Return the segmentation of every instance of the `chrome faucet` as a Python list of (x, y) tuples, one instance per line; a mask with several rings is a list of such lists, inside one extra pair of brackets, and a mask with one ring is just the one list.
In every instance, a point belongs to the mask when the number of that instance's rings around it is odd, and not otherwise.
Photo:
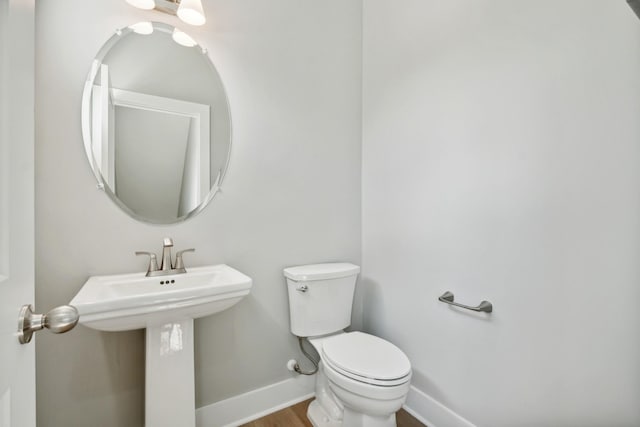
[(186, 273), (183, 260), (183, 254), (186, 252), (195, 252), (194, 248), (177, 251), (174, 264), (172, 257), (173, 240), (169, 237), (165, 237), (163, 240), (163, 248), (160, 268), (158, 267), (156, 254), (144, 251), (136, 251), (135, 255), (145, 255), (149, 256), (149, 263), (146, 274), (147, 277), (161, 276)]
[(169, 237), (165, 237), (163, 240), (162, 260), (160, 268), (161, 271), (165, 272), (173, 269), (172, 260), (172, 255), (171, 253), (173, 245), (173, 240)]

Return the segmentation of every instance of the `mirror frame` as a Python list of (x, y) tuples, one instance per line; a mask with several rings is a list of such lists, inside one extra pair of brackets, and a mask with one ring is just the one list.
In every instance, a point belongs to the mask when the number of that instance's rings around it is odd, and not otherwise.
[[(94, 176), (97, 181), (97, 188), (103, 190), (108, 196), (120, 209), (133, 218), (144, 223), (160, 225), (168, 225), (181, 223), (198, 214), (207, 207), (216, 194), (220, 191), (221, 185), (228, 170), (233, 146), (233, 123), (229, 99), (225, 85), (219, 73), (209, 55), (207, 50), (198, 43), (190, 48), (199, 49), (200, 53), (206, 57), (209, 66), (214, 75), (219, 78), (221, 87), (224, 93), (226, 107), (228, 111), (229, 137), (227, 155), (215, 181), (211, 183), (208, 194), (197, 207), (185, 215), (172, 220), (150, 219), (136, 213), (120, 200), (105, 181), (94, 157), (92, 147), (91, 110), (93, 86), (102, 62), (112, 47), (125, 36), (134, 32), (132, 25), (119, 29), (104, 43), (92, 61), (89, 73), (84, 85), (81, 108), (82, 137), (86, 156)], [(171, 37), (174, 29), (182, 30), (166, 23), (151, 21), (154, 31), (158, 30), (167, 34)]]

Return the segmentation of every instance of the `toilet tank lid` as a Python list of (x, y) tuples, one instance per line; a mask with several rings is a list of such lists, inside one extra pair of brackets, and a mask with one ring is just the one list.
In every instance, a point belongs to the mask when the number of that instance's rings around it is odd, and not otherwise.
[(295, 281), (309, 281), (331, 279), (351, 276), (359, 274), (360, 267), (356, 265), (348, 263), (325, 263), (319, 264), (298, 266), (286, 268), (283, 270), (285, 277)]

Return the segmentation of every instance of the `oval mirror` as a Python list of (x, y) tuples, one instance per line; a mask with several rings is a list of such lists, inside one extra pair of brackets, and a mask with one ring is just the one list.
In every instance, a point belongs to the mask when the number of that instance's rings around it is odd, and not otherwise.
[(146, 222), (167, 224), (183, 220), (199, 212), (213, 198), (226, 172), (231, 144), (231, 125), (229, 105), (221, 79), (206, 51), (184, 32), (163, 23), (142, 22), (120, 30), (105, 43), (94, 60), (84, 89), (82, 105), (82, 126), (86, 154), (99, 184), (118, 206), (135, 218)]

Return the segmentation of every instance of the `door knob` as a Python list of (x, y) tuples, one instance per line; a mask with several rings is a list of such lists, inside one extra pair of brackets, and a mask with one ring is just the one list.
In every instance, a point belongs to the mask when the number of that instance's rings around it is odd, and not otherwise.
[(79, 319), (79, 313), (75, 307), (67, 305), (57, 307), (45, 314), (34, 314), (31, 304), (22, 306), (19, 317), (18, 334), (19, 343), (23, 344), (30, 343), (33, 333), (44, 328), (48, 329), (54, 333), (64, 333), (74, 328)]

